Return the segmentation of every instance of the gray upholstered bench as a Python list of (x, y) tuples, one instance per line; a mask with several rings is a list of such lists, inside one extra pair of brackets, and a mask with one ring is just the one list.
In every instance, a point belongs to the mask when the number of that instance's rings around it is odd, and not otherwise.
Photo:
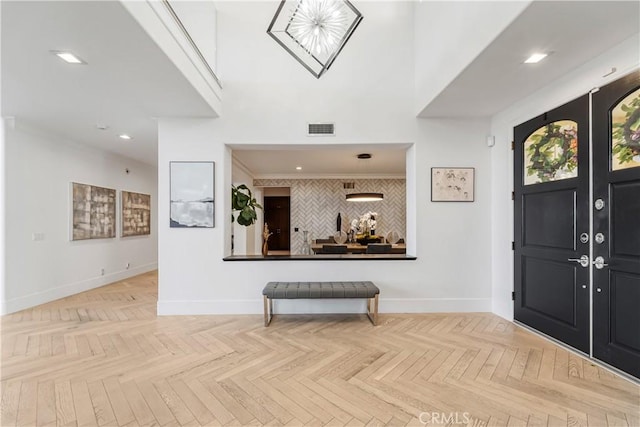
[(373, 325), (377, 325), (378, 315), (378, 306), (379, 288), (369, 281), (349, 281), (345, 282), (269, 282), (263, 290), (264, 310), (264, 320), (265, 326), (269, 325), (273, 316), (273, 299), (316, 299), (353, 298), (363, 298), (367, 299), (367, 314)]

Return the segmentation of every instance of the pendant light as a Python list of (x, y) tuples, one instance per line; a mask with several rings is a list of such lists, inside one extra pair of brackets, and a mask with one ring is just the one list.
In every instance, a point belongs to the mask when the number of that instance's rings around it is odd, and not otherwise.
[(340, 53), (362, 19), (362, 14), (347, 0), (282, 0), (267, 30), (268, 34), (303, 66), (317, 78), (321, 77), (331, 66), (336, 58)]
[[(346, 201), (355, 202), (366, 202), (379, 201), (383, 200), (383, 193), (367, 192), (361, 192), (359, 193), (352, 193), (346, 195)], [(367, 153), (361, 153), (363, 154), (358, 154), (357, 158), (363, 160), (371, 159), (371, 154)]]

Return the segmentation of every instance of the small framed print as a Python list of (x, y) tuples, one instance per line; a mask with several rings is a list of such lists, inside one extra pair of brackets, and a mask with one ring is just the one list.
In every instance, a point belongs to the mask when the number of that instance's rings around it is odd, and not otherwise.
[(475, 168), (456, 168), (434, 167), (431, 170), (431, 202), (474, 202), (474, 194)]

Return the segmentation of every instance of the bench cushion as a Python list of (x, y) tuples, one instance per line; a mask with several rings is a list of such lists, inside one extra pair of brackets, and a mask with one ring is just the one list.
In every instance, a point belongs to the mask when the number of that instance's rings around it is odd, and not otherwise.
[(267, 298), (280, 299), (304, 299), (327, 298), (372, 298), (379, 293), (379, 289), (370, 281), (363, 281), (359, 282), (350, 281), (346, 282), (269, 282), (265, 287), (262, 292)]

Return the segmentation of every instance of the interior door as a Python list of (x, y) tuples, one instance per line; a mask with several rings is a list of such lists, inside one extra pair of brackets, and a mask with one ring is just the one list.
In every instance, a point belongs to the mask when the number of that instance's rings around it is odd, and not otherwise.
[(593, 287), (594, 357), (640, 378), (640, 73), (637, 72), (600, 89), (593, 95), (594, 207), (594, 258)]
[(264, 198), (265, 206), (264, 205), (265, 222), (269, 225), (269, 229), (273, 234), (269, 240), (269, 250), (290, 250), (290, 197), (286, 196), (270, 196)]
[(587, 95), (526, 122), (514, 128), (515, 173), (514, 188), (515, 219), (514, 248), (515, 296), (514, 317), (518, 321), (568, 344), (585, 353), (589, 353), (590, 336), (589, 319), (589, 145), (589, 110)]

